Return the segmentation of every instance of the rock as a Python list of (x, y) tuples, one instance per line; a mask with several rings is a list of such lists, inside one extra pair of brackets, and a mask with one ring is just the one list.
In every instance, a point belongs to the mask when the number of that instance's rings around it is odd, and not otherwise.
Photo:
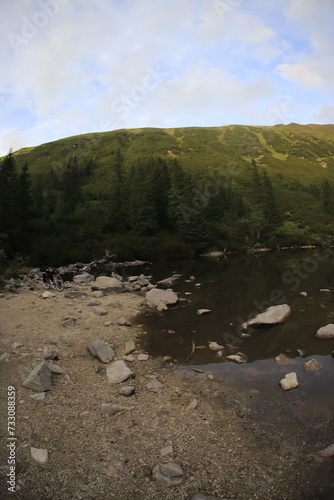
[(320, 292), (325, 293), (331, 293), (331, 290), (326, 288), (322, 288), (324, 289), (320, 289)]
[(94, 313), (100, 316), (106, 315), (108, 312), (107, 310), (102, 307), (98, 306), (93, 306), (92, 309)]
[(129, 369), (125, 362), (122, 360), (118, 360), (107, 366), (106, 371), (107, 377), (109, 382), (114, 383), (120, 383), (126, 380), (131, 377), (135, 376), (135, 373)]
[(149, 392), (159, 393), (163, 389), (163, 385), (155, 376), (152, 380), (147, 383), (146, 388)]
[(33, 447), (31, 447), (30, 450), (31, 455), (33, 459), (39, 463), (43, 464), (47, 462), (48, 458), (48, 450), (46, 449), (40, 449)]
[(211, 341), (208, 344), (209, 349), (214, 350), (212, 351), (217, 351), (224, 350), (224, 346), (222, 346), (215, 342)]
[(121, 308), (121, 305), (119, 301), (113, 301), (109, 303), (108, 306), (115, 308)]
[(129, 340), (131, 341), (126, 341), (124, 345), (124, 351), (125, 355), (129, 354), (135, 350), (136, 350), (136, 344), (134, 340)]
[(46, 350), (48, 351), (44, 351), (43, 356), (44, 359), (47, 360), (58, 360), (60, 359), (56, 351), (50, 350)]
[(152, 475), (159, 485), (164, 486), (170, 487), (179, 485), (182, 483), (184, 474), (181, 466), (175, 463), (168, 463), (164, 464), (155, 466), (152, 471)]
[(97, 300), (94, 300), (90, 301), (87, 305), (90, 307), (96, 306), (100, 306), (101, 304), (101, 302)]
[(334, 324), (329, 324), (325, 326), (320, 328), (317, 332), (316, 335), (317, 338), (326, 339), (330, 339), (334, 338)]
[(321, 366), (318, 360), (314, 358), (312, 358), (303, 365), (305, 369), (312, 371), (316, 371), (321, 369)]
[(41, 297), (44, 299), (47, 299), (55, 297), (55, 294), (51, 293), (53, 292), (45, 291), (42, 295)]
[(64, 296), (67, 298), (72, 299), (82, 298), (86, 298), (88, 294), (82, 291), (74, 290), (70, 290), (66, 292), (65, 292)]
[(170, 445), (167, 446), (160, 450), (160, 454), (163, 458), (164, 457), (166, 456), (174, 453), (173, 447)]
[(30, 397), (33, 399), (37, 400), (37, 401), (45, 399), (46, 395), (46, 392), (39, 392), (41, 393), (34, 394)]
[(130, 354), (123, 357), (125, 358), (122, 358), (126, 361), (130, 362), (134, 362), (136, 359), (134, 355)]
[(127, 397), (132, 396), (135, 392), (135, 387), (133, 386), (128, 386), (121, 388), (119, 392), (120, 394), (125, 396)]
[(92, 286), (92, 290), (95, 291), (100, 291), (104, 293), (102, 294), (117, 293), (121, 293), (125, 291), (125, 287), (123, 283), (119, 279), (112, 277), (102, 276), (98, 276), (100, 277), (97, 277), (95, 282)]
[(149, 357), (149, 356), (150, 355), (146, 354), (142, 353), (144, 354), (140, 354), (137, 356), (137, 360), (140, 361), (148, 361)]
[(120, 326), (126, 326), (131, 327), (132, 325), (130, 321), (124, 317), (122, 317), (117, 320), (117, 324)]
[(97, 298), (100, 298), (104, 296), (102, 295), (104, 295), (102, 291), (93, 291), (92, 293), (92, 297), (93, 296)]
[(68, 318), (66, 318), (61, 324), (61, 326), (67, 328), (74, 327), (76, 323), (77, 319), (72, 317)]
[(188, 405), (184, 408), (183, 413), (188, 413), (196, 409), (197, 409), (198, 405), (198, 400), (196, 399), (192, 399)]
[(73, 278), (73, 282), (79, 284), (84, 284), (89, 283), (94, 281), (94, 276), (88, 273), (81, 273), (83, 274), (75, 275)]
[(170, 290), (164, 290), (155, 288), (146, 293), (146, 297), (147, 305), (152, 308), (156, 308), (162, 304), (165, 307), (177, 303), (178, 299), (177, 295), (174, 291)]
[(197, 315), (201, 315), (206, 314), (211, 312), (211, 310), (209, 309), (200, 309), (197, 311)]
[(289, 358), (283, 353), (282, 353), (275, 357), (275, 361), (276, 363), (284, 365), (285, 364), (293, 364), (294, 362), (294, 360), (290, 358)]
[(91, 354), (99, 359), (102, 363), (107, 363), (105, 364), (112, 362), (115, 356), (115, 354), (113, 350), (109, 345), (106, 340), (102, 337), (98, 337), (90, 342), (88, 346), (88, 349)]
[(281, 304), (283, 305), (271, 306), (265, 310), (265, 312), (259, 314), (252, 319), (247, 322), (247, 326), (252, 326), (273, 325), (277, 324), (282, 323), (291, 312), (291, 308), (286, 304)]
[(52, 387), (52, 374), (49, 368), (46, 363), (42, 362), (33, 369), (32, 371), (23, 383), (24, 387), (31, 389), (37, 392), (40, 392), (50, 390)]
[(283, 390), (288, 390), (296, 388), (299, 384), (298, 383), (297, 376), (295, 372), (291, 372), (291, 373), (286, 374), (284, 378), (279, 382)]
[(58, 374), (62, 374), (64, 373), (64, 369), (60, 366), (56, 364), (49, 364), (47, 365), (51, 372), (52, 373)]
[(124, 407), (120, 405), (116, 404), (108, 403), (103, 403), (101, 406), (102, 413), (113, 415), (120, 412), (128, 410), (131, 410), (135, 407)]
[(332, 444), (326, 448), (318, 452), (322, 457), (330, 457), (334, 456), (334, 443)]
[(228, 355), (227, 358), (228, 360), (233, 361), (237, 363), (246, 363), (247, 361), (247, 356), (241, 353), (238, 353), (234, 355)]
[(175, 274), (171, 277), (169, 277), (165, 279), (158, 281), (157, 284), (162, 286), (168, 288), (172, 286), (179, 280), (182, 275), (180, 274)]
[(300, 292), (300, 296), (305, 297), (309, 296), (308, 295), (307, 292), (303, 291), (304, 292)]
[(136, 281), (138, 285), (142, 286), (146, 286), (150, 284), (150, 282), (142, 273), (137, 279)]
[(13, 342), (12, 347), (14, 349), (16, 349), (23, 346), (23, 344), (19, 342)]

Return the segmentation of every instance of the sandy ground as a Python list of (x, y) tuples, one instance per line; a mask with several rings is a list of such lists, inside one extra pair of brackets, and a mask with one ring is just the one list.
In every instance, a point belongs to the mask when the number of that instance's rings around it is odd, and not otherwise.
[[(206, 372), (184, 371), (161, 359), (137, 360), (138, 353), (134, 353), (135, 361), (126, 363), (136, 374), (134, 380), (112, 385), (106, 378), (106, 366), (86, 351), (89, 341), (102, 335), (115, 350), (117, 360), (124, 358), (124, 341), (137, 340), (141, 333), (140, 326), (117, 326), (117, 319), (122, 316), (132, 319), (143, 308), (141, 295), (127, 293), (107, 295), (98, 300), (108, 312), (105, 316), (97, 316), (88, 304), (93, 299), (90, 287), (80, 287), (89, 294), (87, 299), (67, 299), (62, 292), (55, 292), (55, 298), (42, 299), (43, 289), (35, 291), (23, 289), (17, 294), (7, 293), (0, 298), (1, 315), (0, 346), (1, 402), (0, 497), (30, 500), (54, 500), (112, 498), (119, 500), (174, 500), (189, 499), (196, 491), (220, 499), (239, 499), (284, 500), (332, 498), (333, 458), (321, 459), (314, 454), (314, 442), (306, 442), (301, 428), (297, 446), (289, 445), (290, 433), (248, 418), (248, 409), (261, 394), (256, 391), (237, 389), (228, 386), (217, 376)], [(46, 362), (59, 365), (65, 373), (53, 375), (53, 386), (42, 401), (33, 399), (35, 392), (22, 386), (23, 381), (41, 360), (45, 350), (56, 350), (59, 361)], [(8, 460), (7, 399), (7, 386), (14, 386), (16, 395), (15, 494), (8, 491), (6, 464)], [(178, 464), (184, 472), (182, 483), (171, 487), (160, 485), (152, 475), (153, 466), (170, 462)], [(114, 415), (103, 414), (100, 406), (107, 401), (130, 408)], [(40, 464), (31, 456), (31, 447), (48, 450), (48, 460)], [(159, 393), (149, 392), (146, 387), (154, 375), (164, 386)], [(135, 393), (130, 397), (121, 396), (120, 389), (130, 384), (135, 386)], [(60, 326), (66, 317), (77, 318), (75, 326), (68, 328)], [(196, 398), (197, 408), (186, 408)], [(122, 307), (110, 305), (116, 299)]]

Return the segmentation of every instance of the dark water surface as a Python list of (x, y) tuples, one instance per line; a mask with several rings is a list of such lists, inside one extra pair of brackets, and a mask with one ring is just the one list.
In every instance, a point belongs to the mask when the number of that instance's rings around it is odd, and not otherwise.
[[(214, 341), (224, 346), (227, 354), (240, 351), (246, 355), (249, 362), (273, 358), (282, 352), (293, 359), (301, 355), (297, 352), (302, 349), (304, 357), (316, 355), (328, 356), (334, 349), (334, 340), (320, 340), (315, 337), (316, 331), (321, 327), (329, 323), (334, 323), (334, 293), (319, 291), (323, 289), (334, 290), (334, 250), (305, 250), (279, 251), (214, 258), (200, 258), (192, 260), (155, 264), (146, 268), (144, 272), (152, 274), (152, 282), (171, 276), (174, 271), (183, 275), (173, 288), (175, 292), (179, 292), (179, 297), (189, 299), (190, 303), (181, 303), (162, 313), (148, 311), (137, 318), (137, 323), (142, 323), (147, 334), (143, 335), (140, 346), (153, 356), (171, 356), (178, 364), (195, 365), (226, 362), (226, 357), (219, 358), (216, 353), (207, 349), (208, 341)], [(287, 302), (293, 311), (283, 324), (270, 327), (254, 328), (249, 338), (241, 338), (240, 324), (270, 305), (282, 304)], [(186, 361), (191, 351), (192, 343), (206, 348), (196, 350), (190, 360)], [(209, 314), (198, 316), (196, 311), (203, 308), (212, 310)], [(196, 277), (193, 281), (187, 282), (191, 276)], [(302, 296), (300, 292), (307, 292), (307, 296)], [(191, 296), (184, 293), (191, 292)]]

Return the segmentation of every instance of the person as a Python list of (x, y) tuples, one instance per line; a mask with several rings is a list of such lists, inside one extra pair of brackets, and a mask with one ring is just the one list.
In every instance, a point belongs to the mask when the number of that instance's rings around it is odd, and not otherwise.
[(46, 283), (48, 278), (52, 283), (54, 280), (54, 274), (55, 274), (54, 270), (52, 266), (44, 266), (39, 269), (41, 269), (43, 282)]

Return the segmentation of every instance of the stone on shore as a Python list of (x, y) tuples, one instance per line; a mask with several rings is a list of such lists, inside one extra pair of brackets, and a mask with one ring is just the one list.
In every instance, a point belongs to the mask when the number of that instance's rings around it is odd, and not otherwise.
[(46, 363), (42, 362), (33, 369), (32, 371), (23, 383), (23, 386), (29, 389), (31, 389), (37, 392), (41, 392), (49, 390), (52, 388), (52, 373)]
[(98, 358), (101, 362), (106, 364), (112, 362), (115, 356), (115, 354), (113, 350), (106, 341), (103, 337), (98, 337), (90, 342), (88, 346), (88, 349), (92, 355)]
[(81, 273), (83, 274), (75, 275), (73, 278), (73, 282), (79, 284), (84, 284), (89, 283), (94, 281), (94, 276), (88, 273)]
[(117, 413), (122, 412), (127, 410), (131, 410), (134, 408), (132, 407), (124, 407), (120, 405), (111, 403), (102, 403), (101, 408), (102, 413), (113, 415)]
[(47, 291), (45, 291), (42, 295), (42, 297), (43, 299), (54, 298), (55, 296), (56, 295), (51, 292)]
[(247, 321), (247, 325), (256, 327), (257, 326), (273, 325), (278, 324), (283, 322), (291, 312), (291, 307), (287, 304), (283, 304), (281, 305), (271, 306), (264, 311), (264, 312), (257, 315), (251, 320)]
[(92, 290), (95, 291), (100, 291), (104, 293), (104, 294), (115, 293), (121, 293), (125, 291), (125, 287), (123, 283), (119, 280), (117, 278), (104, 276), (100, 276), (96, 278), (96, 280), (92, 286)]
[(130, 321), (127, 318), (123, 317), (122, 317), (117, 320), (117, 324), (120, 326), (126, 326), (131, 327), (132, 325)]
[(129, 369), (125, 362), (122, 360), (118, 360), (107, 366), (106, 371), (108, 381), (115, 384), (120, 383), (135, 375), (135, 373)]
[(319, 455), (321, 455), (323, 457), (330, 457), (334, 456), (334, 443), (332, 444), (326, 448), (320, 451), (319, 450)]
[(224, 350), (224, 346), (220, 345), (216, 342), (212, 341), (211, 340), (208, 344), (209, 349), (215, 351), (219, 351)]
[(297, 387), (298, 387), (299, 383), (298, 384), (297, 376), (295, 372), (291, 372), (291, 373), (286, 374), (284, 378), (280, 381), (281, 388), (286, 391), (287, 390), (293, 389)]
[(317, 338), (326, 339), (333, 339), (334, 337), (334, 324), (327, 324), (326, 326), (322, 327), (317, 331), (316, 336)]
[(152, 473), (153, 477), (159, 485), (168, 487), (180, 485), (183, 480), (184, 473), (180, 465), (176, 463), (168, 463), (160, 465), (156, 465), (153, 469)]
[(93, 306), (92, 309), (94, 313), (100, 316), (106, 315), (109, 312), (106, 309), (100, 306)]
[(155, 288), (146, 293), (146, 300), (148, 307), (153, 308), (163, 308), (167, 309), (167, 306), (177, 303), (178, 299), (177, 295), (174, 291), (170, 290), (164, 290)]

